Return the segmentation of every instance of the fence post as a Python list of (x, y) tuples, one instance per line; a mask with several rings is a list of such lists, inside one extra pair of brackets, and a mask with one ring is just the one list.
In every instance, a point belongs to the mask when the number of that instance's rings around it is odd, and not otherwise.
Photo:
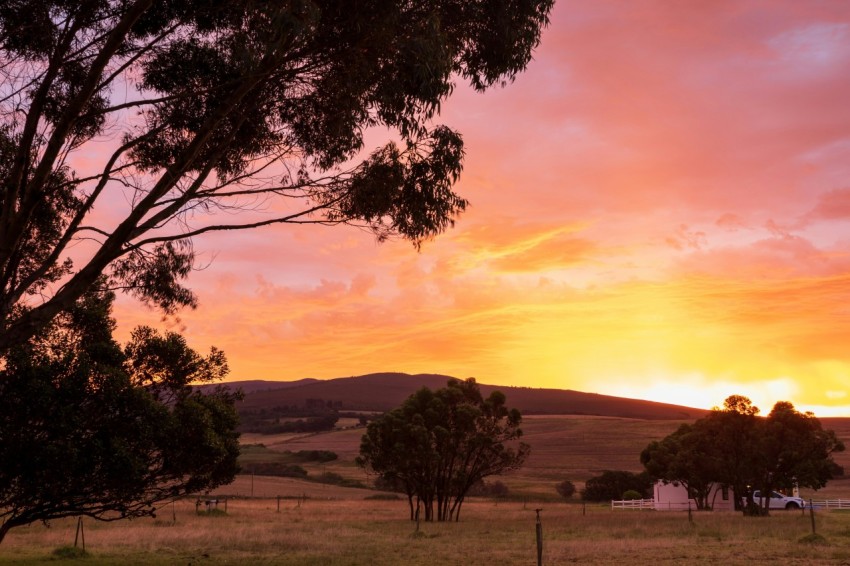
[(816, 534), (816, 529), (814, 513), (814, 508), (813, 501), (814, 500), (810, 499), (810, 513), (812, 530), (812, 534)]
[(543, 509), (535, 509), (536, 515), (536, 532), (537, 554), (537, 562), (538, 566), (542, 566), (543, 545), (542, 532), (542, 525), (541, 520), (540, 513)]

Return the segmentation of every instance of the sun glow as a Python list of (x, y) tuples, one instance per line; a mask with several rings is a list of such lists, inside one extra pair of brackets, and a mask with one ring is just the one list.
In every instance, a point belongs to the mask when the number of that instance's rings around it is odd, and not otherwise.
[[(380, 371), (444, 373), (495, 384), (565, 388), (710, 408), (732, 394), (748, 395), (765, 413), (780, 399), (820, 415), (849, 415), (850, 329), (850, 188), (849, 42), (835, 40), (850, 28), (850, 4), (841, 1), (812, 4), (779, 0), (766, 7), (756, 2), (669, 5), (643, 2), (558, 3), (534, 60), (513, 85), (483, 94), (458, 86), (439, 119), (463, 132), (468, 155), (458, 191), (473, 203), (454, 229), (416, 251), (402, 241), (376, 245), (368, 234), (343, 228), (275, 228), (199, 240), (198, 248), (217, 254), (210, 268), (191, 277), (202, 306), (173, 322), (197, 348), (216, 345), (228, 353), (233, 379), (331, 378)], [(138, 322), (161, 324), (156, 315), (122, 301), (119, 314), (122, 332)]]

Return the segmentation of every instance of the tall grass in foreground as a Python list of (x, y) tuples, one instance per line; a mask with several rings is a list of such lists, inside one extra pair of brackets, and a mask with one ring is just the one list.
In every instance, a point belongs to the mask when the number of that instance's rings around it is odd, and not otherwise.
[[(536, 559), (533, 505), (471, 501), (464, 508), (460, 523), (422, 524), (418, 533), (406, 518), (406, 502), (346, 500), (282, 500), (279, 514), (276, 500), (229, 500), (227, 515), (196, 515), (194, 501), (179, 502), (175, 509), (177, 520), (174, 524), (170, 507), (164, 508), (158, 518), (107, 524), (86, 521), (87, 557), (72, 562), (88, 565), (113, 564), (186, 564), (365, 565), (374, 566), (462, 564), (534, 564)], [(808, 544), (799, 541), (811, 531), (810, 519), (799, 512), (776, 512), (771, 518), (747, 518), (731, 513), (697, 513), (689, 524), (686, 512), (612, 511), (607, 507), (589, 507), (585, 516), (580, 505), (552, 504), (543, 505), (544, 564), (747, 564), (770, 561), (775, 564), (850, 564), (850, 514), (838, 512), (816, 514), (818, 531), (827, 544)], [(52, 550), (74, 543), (75, 519), (13, 530), (0, 548), (0, 565), (42, 563), (53, 559)]]

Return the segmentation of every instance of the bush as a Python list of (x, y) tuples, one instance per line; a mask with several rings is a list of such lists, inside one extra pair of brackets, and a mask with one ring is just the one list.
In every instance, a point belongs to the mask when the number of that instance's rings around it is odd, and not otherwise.
[(347, 487), (362, 488), (367, 487), (360, 481), (346, 478), (335, 472), (323, 472), (323, 473), (313, 478), (313, 481), (320, 483), (335, 485), (343, 487)]
[(403, 482), (396, 477), (377, 476), (373, 482), (374, 488), (382, 491), (397, 492), (403, 493), (405, 491)]
[(556, 485), (556, 490), (561, 497), (568, 499), (572, 497), (576, 492), (576, 488), (572, 481), (564, 480)]
[(473, 496), (500, 498), (508, 496), (509, 491), (508, 487), (502, 482), (497, 480), (489, 483), (482, 480), (473, 485), (468, 491), (466, 495)]
[(627, 501), (634, 500), (639, 500), (644, 498), (641, 493), (635, 490), (626, 490), (622, 495), (622, 499)]
[(591, 478), (586, 482), (585, 489), (581, 492), (582, 498), (587, 501), (608, 501), (620, 499), (626, 491), (633, 490), (639, 493), (642, 498), (649, 498), (652, 491), (652, 481), (646, 472), (638, 474), (626, 471), (613, 471), (607, 470), (599, 476)]
[(364, 500), (389, 501), (398, 501), (402, 499), (399, 495), (392, 493), (383, 493), (371, 495), (364, 497)]
[(292, 452), (287, 451), (286, 454), (289, 454), (294, 460), (302, 462), (315, 462), (324, 463), (337, 460), (338, 456), (335, 452), (326, 450), (300, 450), (302, 451)]
[(67, 546), (62, 546), (55, 549), (52, 554), (57, 558), (62, 559), (78, 559), (87, 557), (88, 553), (83, 549), (79, 547), (65, 545)]
[(257, 475), (284, 477), (290, 477), (303, 479), (307, 477), (308, 473), (304, 468), (298, 465), (275, 462), (263, 462), (252, 464), (244, 468), (244, 473), (253, 473)]

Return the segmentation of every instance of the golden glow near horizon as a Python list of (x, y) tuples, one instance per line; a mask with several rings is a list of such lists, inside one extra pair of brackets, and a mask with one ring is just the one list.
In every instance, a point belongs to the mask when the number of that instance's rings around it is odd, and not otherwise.
[(463, 132), (468, 157), (458, 190), (473, 203), (455, 229), (416, 251), (403, 241), (377, 245), (369, 235), (353, 229), (281, 227), (199, 239), (195, 248), (208, 251), (211, 266), (191, 277), (202, 306), (166, 323), (124, 298), (117, 312), (123, 334), (138, 322), (177, 327), (197, 349), (216, 345), (228, 353), (233, 379), (333, 378), (382, 371), (442, 373), (495, 384), (571, 389), (709, 408), (733, 393), (748, 395), (766, 414), (776, 400), (787, 400), (820, 416), (850, 416), (850, 109), (850, 4), (841, 0), (814, 4), (794, 1), (685, 3), (642, 2), (559, 2), (530, 69), (509, 87), (479, 95), (459, 86), (439, 120)]

